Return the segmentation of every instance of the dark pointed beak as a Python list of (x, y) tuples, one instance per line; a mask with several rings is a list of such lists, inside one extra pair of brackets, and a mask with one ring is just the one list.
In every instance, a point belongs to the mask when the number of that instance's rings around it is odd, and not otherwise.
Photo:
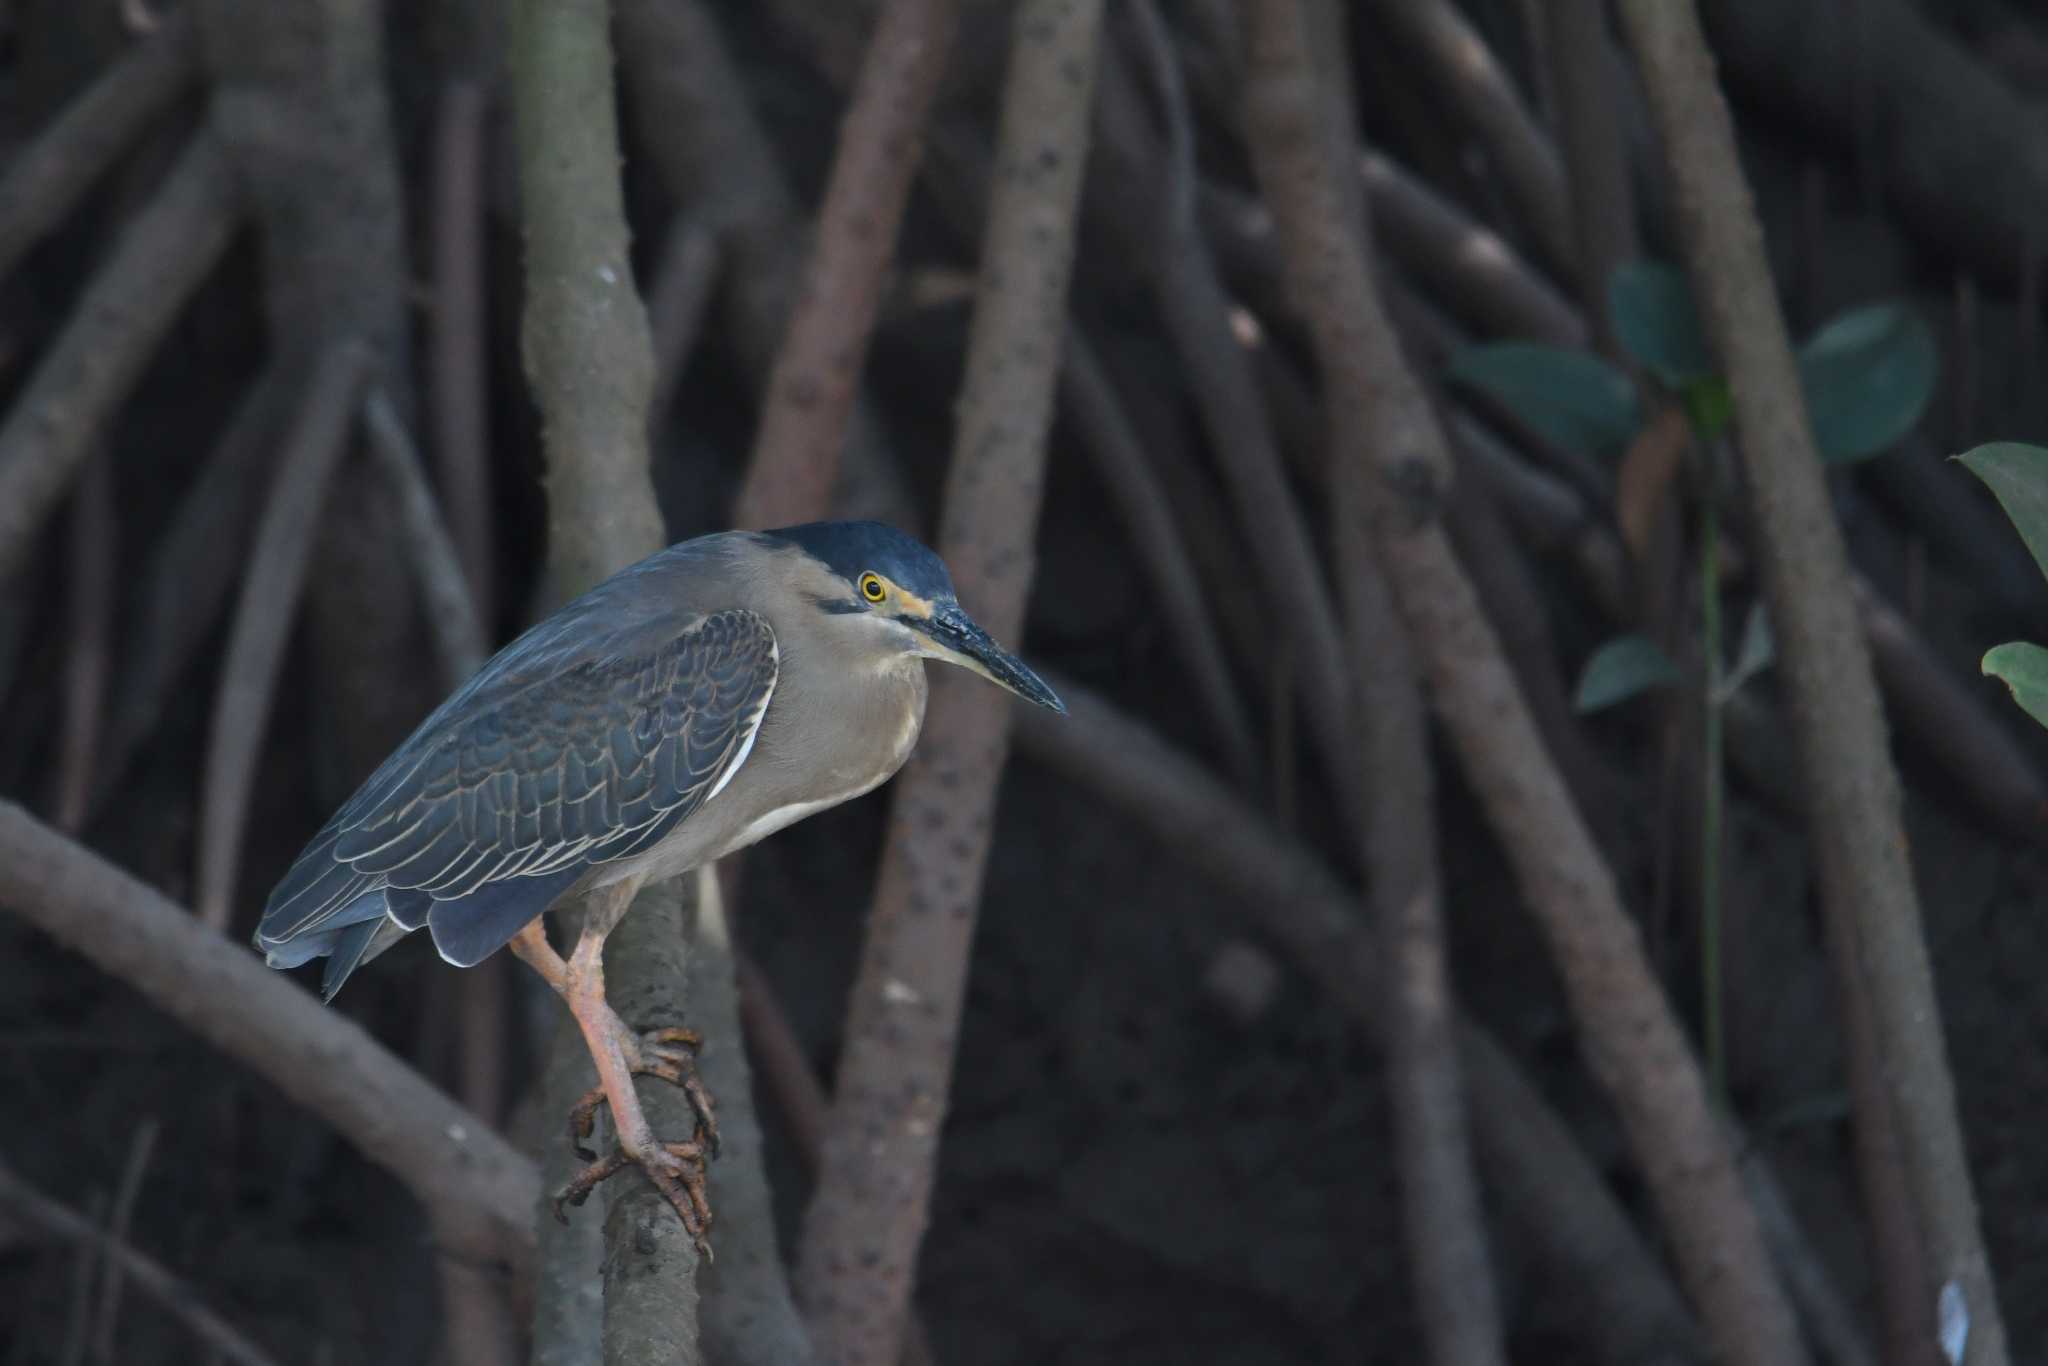
[(929, 618), (903, 618), (905, 624), (929, 637), (937, 648), (928, 653), (977, 673), (1026, 700), (1064, 715), (1067, 709), (1051, 688), (1023, 662), (1000, 646), (955, 604), (937, 607)]

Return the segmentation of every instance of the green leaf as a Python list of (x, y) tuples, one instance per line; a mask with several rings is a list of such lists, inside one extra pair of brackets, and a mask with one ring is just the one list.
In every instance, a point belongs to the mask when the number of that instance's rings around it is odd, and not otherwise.
[(1775, 644), (1764, 605), (1760, 602), (1752, 606), (1746, 620), (1736, 662), (1721, 682), (1715, 702), (1723, 703), (1732, 696), (1750, 679), (1771, 665), (1775, 657)]
[(2015, 441), (1983, 444), (1955, 458), (1988, 485), (2016, 527), (2043, 575), (2048, 577), (2048, 449)]
[(1675, 664), (1650, 638), (1634, 633), (1610, 640), (1596, 650), (1582, 672), (1574, 699), (1575, 709), (1582, 714), (1595, 711), (1625, 700), (1651, 688), (1678, 683), (1683, 677)]
[(2016, 702), (2040, 724), (2048, 727), (2048, 649), (2026, 642), (2013, 642), (1994, 647), (1983, 656), (1981, 667), (1985, 675), (1999, 678), (2006, 683)]
[(1822, 327), (1801, 349), (1799, 363), (1815, 440), (1824, 461), (1837, 464), (1877, 455), (1906, 435), (1921, 418), (1932, 396), (1937, 378), (1938, 352), (1932, 331), (1916, 311), (1902, 302), (1880, 302), (1843, 313)]
[(1678, 389), (1714, 373), (1714, 364), (1684, 274), (1667, 263), (1644, 261), (1623, 264), (1614, 271), (1608, 285), (1608, 308), (1617, 339), (1630, 355), (1670, 388)]
[(1642, 421), (1636, 391), (1624, 375), (1590, 353), (1523, 342), (1503, 342), (1467, 348), (1455, 357), (1447, 370), (1451, 378), (1494, 397), (1545, 439), (1566, 449), (1593, 456), (1616, 455), (1634, 435)]
[(1686, 383), (1682, 396), (1688, 419), (1695, 433), (1702, 441), (1710, 443), (1718, 439), (1727, 428), (1732, 418), (1732, 396), (1726, 381), (1717, 376), (1709, 376)]

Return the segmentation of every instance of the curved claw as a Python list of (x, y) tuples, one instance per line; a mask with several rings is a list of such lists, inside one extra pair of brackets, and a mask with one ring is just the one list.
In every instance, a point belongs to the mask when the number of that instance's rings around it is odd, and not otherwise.
[(556, 1219), (566, 1224), (569, 1219), (564, 1205), (581, 1206), (596, 1187), (628, 1166), (638, 1165), (679, 1216), (704, 1261), (714, 1260), (708, 1237), (713, 1218), (705, 1188), (705, 1151), (697, 1142), (659, 1143), (655, 1151), (637, 1159), (620, 1148), (577, 1173), (552, 1199)]

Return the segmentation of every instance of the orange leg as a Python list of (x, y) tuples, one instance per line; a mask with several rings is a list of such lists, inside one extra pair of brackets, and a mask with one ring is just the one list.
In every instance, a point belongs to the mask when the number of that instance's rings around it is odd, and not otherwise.
[[(609, 1103), (620, 1151), (582, 1171), (555, 1198), (557, 1216), (566, 1220), (563, 1204), (581, 1204), (595, 1186), (627, 1165), (638, 1165), (674, 1208), (707, 1260), (711, 1254), (706, 1238), (711, 1217), (704, 1189), (705, 1155), (716, 1152), (717, 1136), (710, 1098), (695, 1075), (692, 1054), (698, 1040), (689, 1030), (652, 1030), (644, 1042), (613, 1011), (605, 997), (601, 954), (605, 934), (617, 917), (631, 891), (606, 888), (593, 897), (584, 932), (566, 961), (549, 944), (539, 918), (522, 929), (510, 945), (564, 1000), (579, 1025), (601, 1081), (571, 1112), (571, 1140), (589, 1137), (599, 1103)], [(695, 1142), (663, 1143), (654, 1138), (631, 1080), (637, 1074), (658, 1076), (684, 1088), (700, 1118)], [(620, 897), (621, 904), (601, 910), (596, 901), (607, 893)]]

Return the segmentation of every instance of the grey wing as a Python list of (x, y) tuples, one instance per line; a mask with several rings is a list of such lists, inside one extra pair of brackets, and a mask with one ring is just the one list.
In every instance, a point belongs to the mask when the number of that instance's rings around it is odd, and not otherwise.
[(622, 858), (649, 847), (723, 787), (746, 758), (778, 678), (779, 654), (772, 627), (757, 612), (734, 610), (708, 615), (649, 656), (587, 660), (468, 714), (458, 711), (407, 747), (419, 751), (410, 766), (379, 773), (320, 836), (272, 895), (258, 941), (272, 947), (318, 931), (374, 888), (390, 888), (393, 916), (412, 929), (424, 920), (425, 901), (450, 902), (507, 879), (533, 877), (556, 881), (571, 868)]

